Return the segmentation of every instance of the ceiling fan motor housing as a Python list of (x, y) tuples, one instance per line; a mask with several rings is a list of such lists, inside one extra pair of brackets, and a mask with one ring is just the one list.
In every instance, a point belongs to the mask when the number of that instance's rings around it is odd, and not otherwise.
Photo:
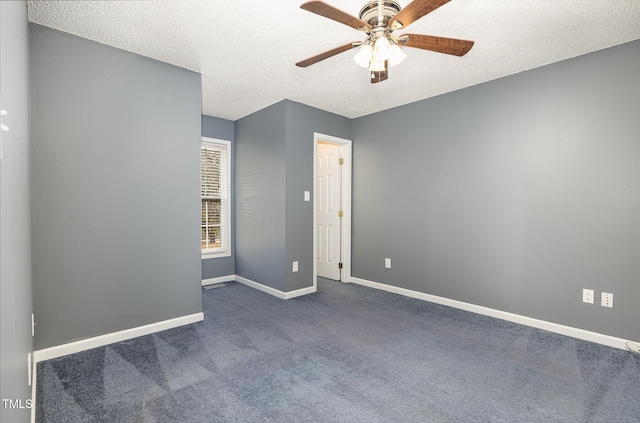
[(385, 0), (381, 1), (373, 0), (368, 2), (361, 8), (359, 16), (362, 21), (366, 22), (375, 28), (376, 27), (386, 27), (389, 20), (399, 12), (401, 8), (398, 2), (391, 0)]

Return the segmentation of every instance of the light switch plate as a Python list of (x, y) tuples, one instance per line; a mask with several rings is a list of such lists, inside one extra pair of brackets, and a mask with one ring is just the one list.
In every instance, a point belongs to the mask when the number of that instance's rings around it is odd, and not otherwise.
[(308, 202), (309, 200), (310, 202), (310, 191), (304, 191), (304, 201)]

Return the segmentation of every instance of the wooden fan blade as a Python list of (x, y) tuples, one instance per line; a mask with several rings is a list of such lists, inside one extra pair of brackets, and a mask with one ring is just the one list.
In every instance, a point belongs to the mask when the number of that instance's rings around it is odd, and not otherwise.
[(354, 48), (354, 44), (359, 44), (354, 42), (354, 43), (347, 44), (322, 53), (296, 63), (296, 66), (301, 67), (306, 67), (328, 58), (348, 50)]
[(389, 20), (388, 24), (393, 30), (401, 28), (405, 28), (415, 21), (450, 1), (451, 0), (414, 0), (414, 1), (401, 9), (399, 13)]
[(409, 36), (408, 41), (403, 45), (410, 47), (418, 48), (457, 56), (463, 56), (471, 49), (475, 42), (472, 41), (425, 35), (416, 34), (405, 34), (402, 36)]
[(378, 83), (388, 79), (388, 61), (385, 61), (385, 65), (384, 70), (380, 71), (371, 71), (371, 83)]
[(305, 3), (300, 6), (303, 9), (317, 14), (359, 30), (367, 32), (372, 29), (371, 25), (332, 6), (321, 1), (312, 0)]

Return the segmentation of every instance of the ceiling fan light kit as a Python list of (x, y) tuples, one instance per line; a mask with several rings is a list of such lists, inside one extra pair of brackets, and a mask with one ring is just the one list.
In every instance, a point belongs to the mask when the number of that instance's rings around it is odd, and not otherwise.
[(302, 4), (300, 8), (344, 24), (367, 34), (366, 40), (359, 42), (354, 42), (317, 55), (295, 64), (300, 67), (305, 67), (353, 48), (360, 47), (353, 60), (360, 66), (369, 70), (371, 75), (371, 82), (376, 83), (388, 79), (388, 68), (400, 64), (406, 57), (400, 45), (459, 56), (466, 54), (473, 45), (473, 41), (462, 40), (418, 34), (406, 34), (400, 37), (395, 37), (392, 32), (401, 28), (405, 28), (418, 19), (450, 1), (451, 0), (415, 0), (403, 8), (396, 1), (390, 0), (371, 0), (361, 8), (358, 19), (322, 1), (313, 0)]

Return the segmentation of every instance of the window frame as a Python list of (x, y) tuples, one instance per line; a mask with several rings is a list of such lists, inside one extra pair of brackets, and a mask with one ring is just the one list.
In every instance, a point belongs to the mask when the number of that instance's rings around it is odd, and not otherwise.
[[(201, 249), (201, 258), (204, 259), (227, 257), (231, 256), (231, 244), (232, 246), (231, 233), (232, 218), (231, 211), (231, 168), (232, 164), (231, 157), (231, 141), (217, 139), (206, 137), (202, 137), (200, 149), (202, 156), (202, 148), (204, 147), (224, 149), (223, 159), (225, 162), (226, 175), (221, 175), (225, 182), (224, 189), (221, 190), (221, 212), (220, 222), (221, 246), (216, 248)], [(200, 175), (201, 189), (201, 201), (200, 226), (202, 234), (202, 168)], [(202, 243), (202, 236), (201, 234), (201, 245)]]

